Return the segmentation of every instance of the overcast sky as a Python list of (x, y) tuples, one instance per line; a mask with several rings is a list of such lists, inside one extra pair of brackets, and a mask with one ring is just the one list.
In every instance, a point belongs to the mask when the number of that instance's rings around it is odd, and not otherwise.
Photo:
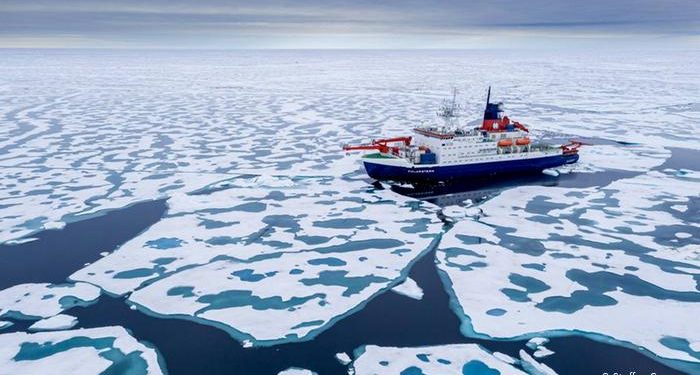
[(599, 47), (639, 46), (693, 48), (700, 46), (700, 0), (559, 0), (480, 0), (462, 1), (440, 0), (369, 0), (347, 1), (330, 0), (234, 1), (203, 0), (195, 1), (173, 0), (142, 1), (130, 0), (0, 0), (0, 47), (171, 48), (426, 48)]

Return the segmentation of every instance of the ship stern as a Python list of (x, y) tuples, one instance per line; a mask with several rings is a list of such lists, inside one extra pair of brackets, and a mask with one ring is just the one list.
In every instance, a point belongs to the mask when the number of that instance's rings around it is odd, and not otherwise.
[(372, 178), (378, 180), (405, 180), (407, 167), (406, 165), (407, 161), (403, 159), (391, 156), (387, 156), (380, 153), (367, 155), (362, 158), (363, 164), (367, 174)]

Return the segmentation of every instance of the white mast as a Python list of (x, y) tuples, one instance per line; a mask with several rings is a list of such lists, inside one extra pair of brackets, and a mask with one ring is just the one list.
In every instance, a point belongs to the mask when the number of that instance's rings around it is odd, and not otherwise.
[(451, 130), (455, 128), (457, 123), (457, 119), (459, 116), (460, 107), (456, 101), (457, 91), (456, 86), (453, 90), (453, 96), (451, 102), (444, 100), (442, 105), (437, 113), (438, 117), (442, 118), (445, 124), (445, 128)]

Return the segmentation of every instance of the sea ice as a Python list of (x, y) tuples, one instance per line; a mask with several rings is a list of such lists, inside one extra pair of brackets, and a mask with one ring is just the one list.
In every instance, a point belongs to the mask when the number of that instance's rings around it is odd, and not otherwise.
[(510, 356), (500, 352), (495, 352), (491, 354), (498, 359), (509, 364), (514, 364), (518, 363), (518, 360)]
[(671, 155), (670, 151), (654, 145), (644, 145), (640, 144), (631, 146), (607, 145), (596, 144), (594, 145), (584, 145), (579, 151), (580, 157), (578, 162), (570, 166), (576, 173), (594, 172), (598, 172), (611, 169), (635, 172), (646, 172), (663, 164)]
[(559, 176), (560, 173), (557, 170), (553, 169), (544, 169), (542, 172), (542, 173), (550, 176), (555, 177)]
[(696, 352), (700, 352), (700, 341), (694, 341), (689, 344), (689, 348), (694, 351)]
[(56, 221), (52, 222), (48, 222), (43, 224), (43, 229), (52, 230), (59, 230), (65, 227), (66, 223), (64, 222), (59, 221)]
[(513, 375), (518, 374), (526, 374), (511, 364), (492, 354), (476, 344), (455, 344), (439, 346), (419, 347), (384, 347), (369, 345), (361, 347), (355, 351), (355, 360), (352, 365), (356, 374), (364, 375), (387, 374), (423, 374), (428, 375), (451, 374), (487, 374), (496, 373)]
[(558, 375), (555, 371), (546, 365), (542, 363), (538, 362), (534, 359), (524, 350), (519, 350), (520, 359), (520, 363), (523, 368), (528, 374), (533, 375)]
[[(40, 230), (47, 229), (58, 229), (62, 227), (64, 215), (86, 209), (90, 206), (84, 203), (92, 196), (100, 194), (103, 190), (107, 183), (100, 179), (99, 172), (65, 171), (58, 173), (47, 173), (43, 167), (29, 168), (20, 168), (4, 167), (0, 173), (0, 181), (13, 181), (14, 183), (0, 185), (0, 194), (3, 198), (3, 208), (0, 214), (1, 225), (0, 230), (0, 243), (10, 240), (14, 240)], [(69, 201), (66, 196), (72, 196)]]
[(529, 348), (534, 349), (547, 343), (549, 340), (548, 338), (540, 337), (534, 337), (529, 340), (526, 344)]
[[(495, 87), (497, 96), (506, 99), (509, 115), (528, 125), (534, 134), (564, 138), (588, 137), (608, 143), (582, 147), (577, 172), (615, 168), (644, 172), (663, 162), (668, 147), (696, 148), (700, 138), (697, 103), (686, 103), (697, 91), (697, 76), (688, 70), (697, 57), (692, 54), (675, 54), (660, 61), (657, 53), (642, 55), (621, 65), (621, 56), (557, 56), (548, 57), (546, 67), (538, 60), (505, 62), (497, 67), (480, 66), (483, 56), (383, 54), (372, 60), (362, 56), (326, 56), (322, 74), (300, 75), (299, 71), (319, 72), (316, 58), (300, 54), (291, 65), (285, 56), (228, 56), (224, 62), (213, 56), (110, 56), (108, 64), (133, 67), (129, 70), (104, 73), (105, 57), (41, 54), (29, 60), (21, 52), (5, 54), (2, 67), (6, 82), (0, 92), (0, 149), (2, 156), (1, 186), (0, 242), (15, 239), (43, 229), (44, 223), (70, 222), (138, 202), (190, 191), (226, 178), (229, 173), (249, 173), (267, 176), (341, 176), (358, 169), (356, 157), (343, 155), (338, 145), (409, 133), (412, 125), (434, 119), (435, 106), (455, 82), (469, 82), (469, 88), (461, 90), (468, 120), (477, 119), (483, 108), (484, 91), (473, 88), (488, 86), (488, 76), (509, 77)], [(638, 77), (659, 75), (652, 93)], [(597, 73), (577, 68), (595, 63)], [(162, 67), (172, 61), (183, 61), (182, 65)], [(220, 82), (236, 82), (235, 89)], [(435, 69), (420, 69), (426, 62)]]
[(533, 355), (536, 358), (542, 358), (553, 354), (555, 353), (544, 346), (538, 346)]
[(437, 209), (429, 204), (401, 196), (387, 189), (378, 189), (360, 180), (325, 178), (294, 179), (291, 185), (288, 178), (264, 180), (264, 184), (250, 189), (250, 178), (232, 179), (225, 189), (209, 189), (193, 195), (177, 194), (168, 200), (169, 210), (165, 218), (112, 253), (72, 275), (71, 279), (93, 283), (114, 294), (130, 294), (129, 301), (147, 312), (161, 316), (187, 317), (226, 328), (240, 340), (251, 340), (255, 345), (300, 339), (325, 328), (344, 315), (360, 307), (374, 296), (391, 288), (406, 276), (410, 264), (428, 249), (443, 227), (436, 215)]
[(316, 373), (307, 369), (298, 368), (294, 367), (291, 367), (278, 373), (278, 375), (316, 375)]
[[(389, 280), (370, 284), (376, 294), (393, 286), (428, 242), (424, 236), (438, 232), (432, 217), (423, 231), (420, 215), (405, 207), (397, 211), (390, 206), (409, 204), (386, 193), (369, 193), (353, 181), (359, 191), (341, 190), (346, 178), (359, 177), (357, 158), (339, 153), (340, 144), (405, 134), (416, 124), (433, 119), (435, 105), (455, 82), (469, 82), (470, 88), (462, 91), (467, 113), (478, 115), (483, 109), (483, 92), (472, 87), (487, 87), (490, 77), (508, 77), (497, 85), (512, 117), (528, 125), (533, 134), (563, 138), (590, 137), (595, 145), (582, 147), (578, 164), (557, 171), (596, 172), (617, 169), (640, 175), (605, 187), (587, 189), (521, 188), (510, 190), (482, 206), (488, 215), (469, 215), (455, 209), (452, 219), (467, 220), (449, 232), (438, 256), (446, 282), (477, 331), (504, 337), (570, 327), (643, 345), (659, 355), (698, 361), (687, 352), (657, 343), (661, 334), (678, 334), (694, 343), (695, 320), (700, 234), (691, 219), (696, 211), (698, 172), (682, 167), (659, 168), (672, 158), (672, 148), (696, 149), (700, 139), (700, 106), (687, 100), (697, 94), (696, 54), (659, 54), (655, 51), (626, 60), (619, 55), (572, 54), (519, 59), (495, 65), (469, 64), (483, 60), (483, 54), (383, 55), (376, 59), (342, 54), (325, 58), (321, 70), (316, 60), (300, 53), (295, 64), (288, 64), (288, 55), (253, 55), (254, 64), (248, 54), (179, 56), (103, 55), (94, 58), (70, 54), (38, 54), (28, 62), (24, 52), (6, 52), (2, 64), (5, 81), (0, 89), (0, 182), (0, 242), (19, 243), (31, 238), (19, 239), (58, 223), (68, 223), (141, 201), (170, 197), (171, 210), (164, 220), (118, 250), (74, 275), (119, 294), (135, 293), (132, 299), (148, 303), (147, 312), (189, 316), (212, 313), (212, 307), (238, 303), (241, 293), (257, 296), (254, 312), (266, 316), (274, 309), (320, 293), (351, 303), (326, 306), (321, 317), (305, 319), (297, 315), (270, 331), (269, 337), (303, 336), (310, 327), (325, 327), (375, 294), (342, 296), (352, 286), (382, 277)], [(0, 292), (0, 313), (7, 314), (7, 305), (36, 317), (60, 313), (56, 297), (37, 302), (34, 294), (15, 307), (7, 291)], [(293, 191), (299, 181), (288, 176), (327, 176), (334, 182), (322, 186), (328, 190)], [(388, 246), (379, 238), (399, 240), (403, 245), (338, 253), (344, 242)], [(225, 323), (212, 316), (196, 318), (246, 329), (247, 316)], [(183, 195), (206, 187), (211, 191), (237, 188), (238, 194)], [(248, 182), (229, 178), (233, 172), (256, 174)], [(266, 257), (291, 264), (290, 269), (276, 269)], [(485, 277), (481, 291), (467, 284), (475, 277)], [(335, 209), (319, 214), (317, 207), (333, 200)], [(642, 340), (641, 326), (650, 330), (648, 341)], [(306, 275), (282, 279), (283, 271)], [(468, 237), (480, 237), (485, 243), (475, 246)], [(184, 311), (163, 305), (182, 302)], [(120, 71), (109, 68), (127, 64), (133, 68)], [(466, 295), (484, 307), (464, 303)], [(411, 253), (384, 254), (407, 247)], [(651, 87), (642, 77), (657, 76)], [(203, 297), (206, 303), (183, 303)], [(354, 222), (340, 221), (349, 212)], [(608, 318), (592, 322), (588, 315)], [(594, 63), (597, 69), (577, 69)], [(240, 292), (219, 296), (231, 288)], [(599, 285), (616, 285), (610, 292)], [(403, 217), (415, 222), (398, 224)], [(688, 323), (686, 332), (676, 325)]]
[(465, 218), (477, 218), (483, 214), (483, 211), (477, 206), (470, 207), (454, 206), (447, 206), (442, 209), (442, 214), (451, 221), (463, 220)]
[(58, 314), (76, 305), (88, 304), (95, 301), (100, 296), (100, 289), (90, 284), (80, 282), (73, 284), (49, 284), (45, 283), (29, 284), (20, 284), (0, 291), (0, 316), (6, 316), (16, 318), (28, 319), (47, 318)]
[(347, 365), (352, 362), (352, 360), (350, 356), (346, 353), (344, 352), (340, 352), (342, 353), (336, 353), (335, 357), (341, 364), (346, 365)]
[(536, 352), (533, 353), (534, 357), (539, 358), (547, 356), (555, 353), (544, 346), (550, 340), (543, 337), (532, 337), (525, 345)]
[(164, 373), (159, 364), (157, 351), (138, 342), (122, 327), (103, 327), (99, 328), (34, 333), (30, 334), (22, 332), (0, 334), (0, 372), (8, 374), (29, 374), (46, 373), (47, 369), (56, 374), (83, 374), (87, 375), (116, 372), (143, 375), (159, 375)]
[(65, 314), (57, 314), (57, 315), (37, 321), (29, 327), (29, 331), (45, 331), (62, 330), (69, 329), (73, 327), (78, 323), (78, 319), (73, 316)]
[(394, 292), (417, 300), (421, 300), (423, 296), (423, 290), (418, 285), (412, 278), (408, 277), (405, 281), (398, 285), (392, 288), (393, 293)]
[(5, 241), (4, 244), (11, 245), (20, 245), (26, 243), (32, 242), (37, 240), (39, 238), (33, 237), (28, 237), (24, 238)]
[(528, 186), (507, 190), (480, 206), (488, 214), (476, 220), (460, 221), (443, 236), (437, 256), (444, 281), (459, 303), (453, 307), (467, 324), (463, 326), (464, 334), (505, 338), (526, 336), (547, 331), (578, 332), (603, 340), (611, 338), (635, 348), (641, 345), (659, 357), (686, 362), (671, 361), (673, 366), (700, 368), (700, 359), (681, 345), (669, 345), (665, 337), (694, 341), (693, 332), (700, 332), (700, 321), (694, 318), (700, 299), (696, 280), (700, 272), (700, 260), (690, 248), (698, 246), (694, 238), (677, 239), (677, 231), (697, 233), (697, 227), (662, 208), (664, 204), (688, 204), (697, 182), (653, 171), (644, 174), (616, 181), (605, 187), (580, 189)]

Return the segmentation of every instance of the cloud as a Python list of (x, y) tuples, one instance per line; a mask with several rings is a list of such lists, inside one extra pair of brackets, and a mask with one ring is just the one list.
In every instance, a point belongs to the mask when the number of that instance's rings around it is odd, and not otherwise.
[(403, 47), (428, 47), (448, 41), (459, 46), (487, 46), (497, 36), (509, 36), (547, 38), (543, 31), (555, 38), (578, 34), (616, 37), (629, 36), (636, 38), (680, 35), (691, 41), (700, 31), (700, 2), (693, 0), (679, 1), (626, 0), (554, 1), (481, 0), (465, 1), (436, 0), (374, 1), (302, 0), (239, 2), (207, 0), (197, 1), (120, 1), (52, 0), (25, 1), (5, 0), (0, 4), (0, 46), (21, 45), (23, 39), (29, 47), (43, 39), (42, 46), (55, 42), (57, 47), (64, 46), (66, 40), (99, 46), (239, 48), (264, 47), (294, 47), (294, 39), (298, 40), (297, 46), (332, 45), (336, 39), (336, 47)]

